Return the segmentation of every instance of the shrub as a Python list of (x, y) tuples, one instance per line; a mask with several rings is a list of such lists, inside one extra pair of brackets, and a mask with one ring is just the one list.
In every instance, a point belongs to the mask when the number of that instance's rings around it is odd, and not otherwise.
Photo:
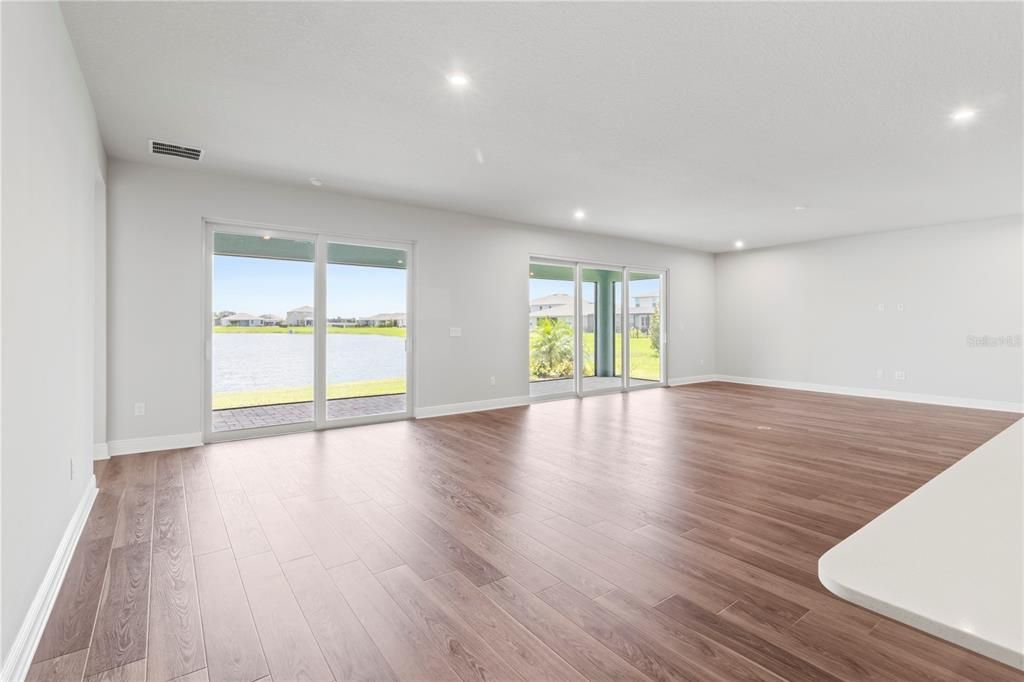
[(530, 334), (530, 367), (532, 376), (542, 379), (550, 379), (571, 377), (573, 373), (573, 357), (574, 335), (571, 325), (563, 321), (550, 318), (538, 319), (537, 327)]

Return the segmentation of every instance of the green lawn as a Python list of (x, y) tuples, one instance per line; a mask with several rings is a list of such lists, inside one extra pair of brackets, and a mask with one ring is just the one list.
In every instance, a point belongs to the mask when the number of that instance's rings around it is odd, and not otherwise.
[[(658, 381), (660, 377), (660, 356), (652, 347), (648, 336), (631, 337), (630, 358), (631, 369), (630, 374), (631, 378)], [(594, 332), (585, 332), (583, 336), (584, 354), (589, 360), (585, 363), (584, 376), (593, 376), (594, 338)], [(616, 333), (615, 338), (616, 347), (615, 362), (615, 371), (617, 376), (622, 375), (621, 342), (621, 333)], [(530, 376), (533, 382), (539, 378)]]
[[(280, 327), (276, 326), (264, 327), (246, 327), (220, 326), (214, 325), (212, 330), (216, 333), (239, 333), (272, 334), (290, 333), (303, 334), (313, 334), (314, 327)], [(402, 327), (334, 327), (328, 326), (328, 333), (335, 334), (376, 335), (406, 337), (406, 329)]]
[[(313, 400), (313, 390), (312, 386), (275, 389), (224, 393), (216, 393), (213, 397), (213, 410), (299, 402), (308, 402)], [(328, 399), (348, 398), (405, 393), (407, 388), (405, 378), (394, 378), (332, 384), (328, 386)]]

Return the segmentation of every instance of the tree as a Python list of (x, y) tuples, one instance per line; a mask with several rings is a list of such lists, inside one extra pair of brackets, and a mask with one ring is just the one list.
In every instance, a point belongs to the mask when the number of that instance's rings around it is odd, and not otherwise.
[(574, 336), (572, 327), (567, 322), (551, 318), (543, 318), (538, 320), (536, 328), (531, 332), (530, 339), (531, 352), (530, 357), (531, 372), (535, 377), (543, 379), (572, 377), (573, 371), (573, 354)]
[(661, 321), (660, 310), (657, 304), (655, 304), (649, 328), (649, 333), (651, 346), (656, 354), (660, 354), (660, 329)]

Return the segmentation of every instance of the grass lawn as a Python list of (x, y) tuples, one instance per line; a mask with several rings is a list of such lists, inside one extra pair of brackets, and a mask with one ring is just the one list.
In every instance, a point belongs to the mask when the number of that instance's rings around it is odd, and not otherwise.
[[(214, 333), (270, 334), (294, 333), (299, 334), (313, 334), (314, 327), (280, 327), (276, 326), (264, 327), (245, 327), (221, 326), (213, 325)], [(402, 327), (334, 327), (328, 326), (328, 334), (335, 334), (378, 335), (406, 337), (406, 329)]]
[[(213, 410), (299, 402), (309, 402), (313, 400), (313, 386), (286, 388), (226, 393), (215, 393), (213, 397)], [(332, 384), (328, 386), (328, 399), (361, 397), (402, 393), (406, 392), (406, 382), (404, 378), (391, 378), (387, 379)]]
[[(651, 346), (649, 336), (630, 337), (631, 344), (630, 349), (631, 378), (658, 381), (660, 377), (660, 356)], [(584, 371), (584, 376), (593, 376), (594, 332), (587, 332), (583, 334), (584, 356), (590, 358)], [(621, 334), (617, 333), (615, 337), (616, 350), (615, 361), (616, 376), (620, 376), (622, 372), (621, 345)], [(539, 378), (530, 376), (533, 382)]]

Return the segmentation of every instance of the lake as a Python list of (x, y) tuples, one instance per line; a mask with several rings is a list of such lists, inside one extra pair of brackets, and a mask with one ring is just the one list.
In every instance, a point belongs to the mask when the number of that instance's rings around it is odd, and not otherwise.
[[(306, 386), (313, 384), (314, 348), (314, 336), (310, 334), (277, 334), (213, 333), (213, 393), (219, 393)], [(360, 334), (328, 334), (327, 339), (327, 384), (404, 377), (406, 369), (405, 339), (401, 337)]]

